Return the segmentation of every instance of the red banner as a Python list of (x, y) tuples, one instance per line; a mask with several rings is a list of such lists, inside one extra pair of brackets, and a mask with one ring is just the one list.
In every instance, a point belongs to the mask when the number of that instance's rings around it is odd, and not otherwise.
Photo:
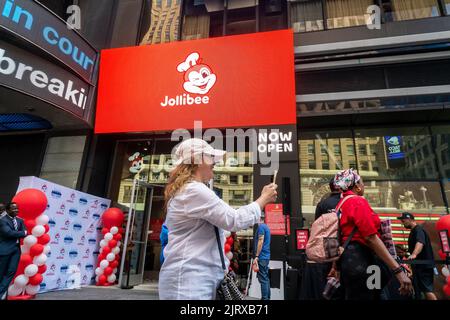
[(268, 204), (265, 208), (265, 223), (269, 228), (272, 235), (285, 235), (286, 231), (285, 222), (287, 222), (287, 234), (290, 235), (290, 220), (288, 215), (286, 218), (283, 214), (282, 204)]

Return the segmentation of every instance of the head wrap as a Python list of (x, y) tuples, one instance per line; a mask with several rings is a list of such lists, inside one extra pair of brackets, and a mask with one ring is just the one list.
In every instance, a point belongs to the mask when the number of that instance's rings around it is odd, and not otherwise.
[(334, 184), (335, 186), (343, 191), (346, 191), (350, 189), (357, 183), (361, 180), (361, 178), (353, 168), (349, 169), (343, 170), (337, 173), (334, 179)]

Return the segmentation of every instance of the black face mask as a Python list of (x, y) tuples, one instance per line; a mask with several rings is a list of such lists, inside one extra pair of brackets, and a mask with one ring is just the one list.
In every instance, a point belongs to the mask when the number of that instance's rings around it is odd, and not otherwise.
[(15, 211), (9, 210), (11, 211), (7, 211), (8, 215), (12, 217), (16, 217), (18, 213), (19, 212)]

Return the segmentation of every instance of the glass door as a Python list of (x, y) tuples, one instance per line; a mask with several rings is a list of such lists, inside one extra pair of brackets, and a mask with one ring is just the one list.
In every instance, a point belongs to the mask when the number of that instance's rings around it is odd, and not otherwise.
[(123, 250), (119, 278), (119, 284), (121, 288), (129, 288), (143, 283), (144, 269), (147, 242), (149, 231), (150, 216), (152, 204), (153, 192), (153, 188), (150, 184), (134, 178), (132, 185), (128, 217), (127, 218), (127, 224)]

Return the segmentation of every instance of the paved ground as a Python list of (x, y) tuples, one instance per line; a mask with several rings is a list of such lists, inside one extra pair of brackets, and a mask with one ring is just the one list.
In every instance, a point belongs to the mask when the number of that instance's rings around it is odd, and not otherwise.
[(79, 289), (43, 293), (36, 296), (35, 300), (158, 300), (157, 284), (142, 284), (144, 285), (137, 286), (132, 289), (121, 289), (118, 287), (102, 287), (90, 286)]

